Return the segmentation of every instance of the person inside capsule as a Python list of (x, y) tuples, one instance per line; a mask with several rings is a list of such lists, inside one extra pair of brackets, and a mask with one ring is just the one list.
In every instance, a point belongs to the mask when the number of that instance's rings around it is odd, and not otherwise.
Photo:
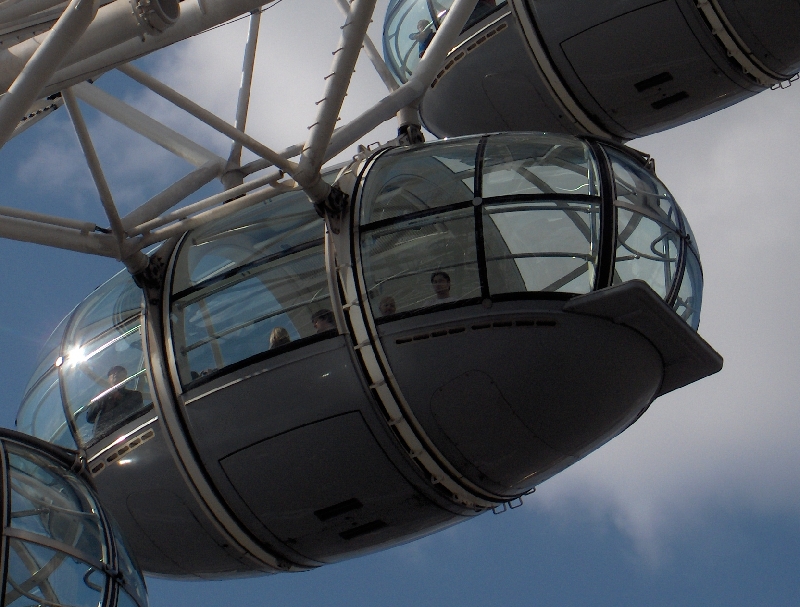
[(429, 300), (429, 305), (434, 305), (456, 301), (456, 298), (452, 297), (450, 293), (451, 287), (451, 280), (449, 275), (443, 271), (436, 271), (431, 276), (430, 280), (434, 290), (434, 296)]
[(125, 388), (124, 385), (129, 379), (127, 371), (124, 367), (117, 365), (108, 370), (108, 376), (109, 389), (88, 406), (86, 419), (89, 423), (94, 424), (94, 436), (98, 437), (120, 424), (130, 415), (140, 410), (143, 404), (143, 397), (141, 392)]
[(327, 309), (321, 309), (313, 313), (311, 319), (312, 324), (314, 327), (317, 334), (336, 329), (333, 313)]
[(409, 39), (418, 41), (418, 49), (419, 57), (422, 58), (427, 48), (433, 39), (434, 33), (431, 22), (424, 19), (417, 22), (417, 32), (409, 35)]
[(381, 299), (379, 306), (379, 310), (383, 316), (389, 316), (395, 314), (397, 310), (396, 301), (392, 296), (386, 296)]
[(270, 336), (270, 345), (269, 349), (273, 350), (289, 344), (291, 342), (291, 338), (287, 329), (283, 327), (279, 326), (272, 329)]

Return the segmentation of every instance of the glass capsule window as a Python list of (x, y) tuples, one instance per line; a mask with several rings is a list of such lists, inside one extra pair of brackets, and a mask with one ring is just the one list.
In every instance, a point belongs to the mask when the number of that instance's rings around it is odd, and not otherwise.
[(184, 388), (204, 382), (225, 370), (290, 350), (303, 343), (337, 334), (330, 300), (324, 250), (324, 221), (319, 218), (303, 192), (290, 192), (279, 196), (188, 234), (178, 254), (173, 274), (170, 321), (177, 370)]
[(89, 444), (107, 435), (120, 426), (136, 418), (153, 405), (147, 373), (142, 331), (143, 295), (127, 271), (123, 271), (99, 288), (77, 308), (65, 333), (60, 366), (63, 400), (80, 444)]
[[(393, 149), (378, 155), (363, 177), (358, 211), (361, 266), (365, 288), (373, 313), (379, 322), (432, 308), (522, 297), (570, 297), (632, 280), (643, 280), (689, 324), (697, 328), (702, 290), (702, 275), (696, 248), (683, 216), (666, 188), (634, 155), (614, 147), (588, 143), (573, 137), (540, 133), (516, 133), (452, 139), (414, 147)], [(616, 226), (613, 245), (601, 260), (603, 226)], [(614, 198), (603, 201), (601, 183), (605, 179)], [(609, 170), (603, 174), (595, 154), (605, 154)], [(598, 276), (612, 276), (611, 284), (600, 284)], [(603, 216), (603, 209), (613, 209), (614, 215)]]
[(127, 271), (123, 271), (97, 289), (64, 320), (45, 345), (36, 370), (27, 388), (17, 419), (17, 427), (21, 431), (65, 447), (88, 446), (141, 415), (153, 407), (142, 337), (143, 296)]
[[(390, 69), (400, 83), (407, 82), (452, 6), (454, 0), (394, 0), (389, 4), (384, 24), (383, 40), (384, 50), (384, 57)], [(506, 0), (479, 0), (464, 28), (465, 31), (484, 19), (499, 8), (506, 4)]]
[(3, 482), (7, 501), (3, 536), (4, 582), (3, 607), (26, 607), (33, 605), (84, 607), (112, 607), (120, 603), (132, 607), (147, 607), (146, 587), (139, 570), (124, 544), (118, 542), (112, 532), (112, 523), (102, 512), (98, 502), (88, 485), (61, 462), (29, 445), (3, 438), (0, 442), (4, 458)]
[(379, 318), (458, 301), (478, 300), (518, 293), (544, 292), (587, 293), (594, 287), (599, 237), (599, 187), (597, 167), (587, 145), (570, 137), (540, 134), (536, 137), (513, 135), (466, 138), (427, 145), (414, 149), (397, 149), (380, 156), (368, 172), (361, 197), (361, 256), (366, 286), (374, 314)]

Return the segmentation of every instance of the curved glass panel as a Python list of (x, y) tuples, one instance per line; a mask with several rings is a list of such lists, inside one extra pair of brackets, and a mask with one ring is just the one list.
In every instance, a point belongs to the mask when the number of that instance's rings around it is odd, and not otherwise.
[(61, 398), (59, 374), (57, 368), (52, 367), (49, 373), (43, 377), (25, 397), (18, 413), (16, 423), (18, 430), (64, 447), (73, 449), (77, 447), (68, 425)]
[(103, 527), (97, 514), (98, 506), (81, 481), (72, 473), (44, 458), (7, 445), (11, 496), (11, 527), (24, 530), (58, 541), (85, 555), (86, 560), (104, 561), (108, 559), (105, 544)]
[(644, 280), (666, 301), (673, 292), (673, 284), (681, 278), (677, 275), (679, 257), (687, 239), (681, 237), (685, 223), (677, 206), (665, 186), (654, 176), (632, 159), (616, 149), (606, 146), (605, 151), (610, 161), (614, 176), (615, 204), (617, 215), (617, 244), (613, 285), (636, 279)]
[(549, 194), (599, 196), (598, 171), (589, 147), (575, 138), (544, 133), (532, 135), (506, 134), (488, 137), (483, 163), (482, 198), (501, 196)]
[(182, 292), (198, 284), (207, 282), (229, 271), (245, 267), (252, 263), (285, 253), (294, 247), (322, 238), (324, 231), (324, 222), (316, 213), (304, 192), (290, 192), (253, 206), (219, 221), (213, 222), (188, 234), (177, 261), (172, 286), (173, 296), (180, 297)]
[[(384, 57), (391, 70), (400, 83), (407, 82), (433, 38), (453, 3), (453, 0), (395, 0), (389, 4), (384, 23), (383, 39)], [(479, 0), (463, 29), (465, 31), (505, 4), (506, 0)]]
[[(546, 133), (502, 133), (479, 137), (467, 137), (388, 151), (377, 157), (365, 176), (361, 197), (360, 243), (363, 277), (374, 315), (378, 320), (447, 303), (529, 293), (584, 294), (606, 285), (596, 285), (596, 276), (608, 274), (610, 267), (599, 271), (598, 264), (612, 261), (599, 259), (601, 224), (601, 175), (591, 147), (577, 138)], [(696, 327), (701, 281), (697, 257), (688, 258), (692, 233), (666, 187), (633, 156), (604, 144), (614, 176), (615, 250), (613, 285), (636, 279), (645, 281), (670, 305), (680, 298), (679, 314)], [(690, 279), (680, 284), (684, 254)]]
[(676, 277), (680, 237), (673, 231), (668, 229), (664, 225), (638, 213), (634, 213), (622, 208), (617, 208), (617, 248), (614, 271), (613, 285), (637, 279), (645, 281), (661, 298), (666, 299)]
[(68, 322), (72, 313), (65, 317), (49, 337), (40, 352), (35, 369), (25, 389), (25, 394), (27, 394), (39, 378), (40, 378), (50, 369), (55, 366), (57, 360), (61, 353), (61, 349), (63, 337)]
[(476, 253), (474, 214), (471, 208), (412, 219), (367, 232), (362, 235), (361, 245), (364, 274), (372, 307), (377, 317), (481, 296)]
[(367, 174), (361, 200), (361, 250), (364, 279), (375, 316), (380, 318), (445, 303), (516, 293), (539, 292), (586, 293), (593, 289), (596, 272), (600, 221), (599, 174), (590, 147), (576, 138), (539, 133), (535, 134), (501, 134), (444, 141), (422, 147), (397, 149), (379, 156)]
[(362, 197), (361, 222), (362, 226), (379, 221), (472, 200), (474, 195), (475, 165), (479, 136), (451, 142), (438, 142), (412, 149), (400, 148), (384, 153), (371, 169), (365, 183)]
[[(33, 605), (52, 607), (113, 607), (119, 603), (128, 607), (146, 607), (147, 599), (143, 579), (127, 552), (127, 548), (107, 526), (110, 520), (101, 514), (99, 503), (86, 482), (60, 462), (30, 446), (3, 438), (2, 443), (5, 454), (8, 503), (4, 509), (6, 520), (3, 532), (7, 548), (3, 606), (29, 607)], [(120, 591), (121, 584), (134, 594), (134, 598)], [(114, 541), (114, 550), (109, 546), (108, 541)], [(111, 575), (118, 570), (122, 576)]]
[(594, 285), (599, 239), (599, 203), (564, 201), (539, 201), (499, 204), (484, 204), (483, 224), (489, 289), (492, 294), (520, 292), (560, 292), (582, 294), (591, 291)]
[(29, 607), (33, 605), (39, 605), (51, 607), (97, 607), (103, 604), (105, 587), (105, 575), (87, 563), (74, 558), (65, 553), (31, 542), (10, 538), (8, 546), (8, 570), (5, 595), (4, 607)]
[(699, 325), (700, 310), (702, 303), (702, 292), (703, 282), (702, 273), (699, 262), (693, 251), (687, 250), (686, 267), (674, 307), (675, 311), (691, 326), (697, 331)]
[(133, 557), (133, 554), (114, 520), (109, 520), (117, 551), (117, 568), (121, 575), (127, 589), (131, 594), (122, 589), (119, 590), (118, 605), (133, 606), (137, 604), (144, 606), (148, 601), (145, 580)]
[(88, 444), (107, 435), (116, 428), (139, 416), (152, 405), (142, 338), (142, 320), (143, 294), (124, 270), (100, 287), (78, 307), (65, 335), (63, 363), (60, 367), (63, 395), (66, 399), (67, 409), (74, 420), (80, 444)]
[(276, 197), (188, 235), (176, 260), (172, 291), (171, 322), (176, 365), (183, 385), (209, 377), (223, 369), (267, 352), (289, 350), (297, 341), (323, 334), (335, 335), (335, 322), (332, 316), (324, 254), (324, 222), (316, 214), (303, 192), (291, 192)]
[(680, 231), (679, 212), (670, 193), (659, 180), (629, 157), (611, 147), (604, 147), (605, 151), (611, 163), (615, 182), (615, 204), (643, 214), (675, 231)]

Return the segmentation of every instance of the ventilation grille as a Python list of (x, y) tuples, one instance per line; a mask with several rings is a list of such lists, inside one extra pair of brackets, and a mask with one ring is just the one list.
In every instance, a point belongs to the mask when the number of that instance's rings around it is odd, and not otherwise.
[(437, 75), (431, 84), (431, 88), (435, 87), (439, 81), (456, 63), (460, 61), (468, 54), (497, 34), (508, 27), (507, 23), (500, 23), (495, 27), (487, 31), (470, 44), (464, 49), (455, 54), (445, 65), (441, 71)]
[(116, 450), (110, 452), (96, 462), (92, 464), (90, 471), (92, 475), (96, 475), (103, 471), (108, 466), (116, 461), (121, 457), (129, 453), (140, 446), (147, 441), (151, 439), (155, 436), (154, 430), (150, 429), (118, 446)]
[(469, 329), (473, 331), (488, 329), (493, 329), (517, 327), (556, 327), (558, 322), (554, 319), (539, 319), (535, 320), (499, 321), (475, 324), (468, 326), (455, 327), (433, 331), (429, 333), (424, 333), (395, 339), (396, 344), (400, 345), (454, 334), (462, 333)]

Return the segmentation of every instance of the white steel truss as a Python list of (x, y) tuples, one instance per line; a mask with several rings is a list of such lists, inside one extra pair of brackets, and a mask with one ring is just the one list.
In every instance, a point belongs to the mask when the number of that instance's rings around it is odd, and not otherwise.
[[(120, 259), (135, 274), (148, 264), (142, 249), (291, 189), (304, 189), (311, 202), (319, 203), (329, 196), (331, 187), (320, 178), (322, 166), (382, 123), (397, 117), (401, 125), (420, 123), (417, 108), (478, 0), (456, 0), (409, 81), (398, 86), (367, 33), (377, 0), (335, 0), (346, 16), (337, 47), (332, 51), (333, 62), (306, 141), (277, 152), (245, 132), (262, 12), (271, 5), (263, 0), (149, 0), (32, 0), (22, 3), (12, 0), (0, 0), (0, 43), (5, 32), (16, 31), (20, 43), (0, 46), (0, 147), (64, 103), (74, 127), (108, 222), (108, 226), (0, 206), (0, 237)], [(234, 120), (232, 124), (130, 63), (137, 58), (247, 14), (250, 20)], [(125, 215), (120, 216), (77, 100), (193, 165), (195, 169)], [(226, 159), (90, 83), (95, 79), (114, 68), (231, 140), (230, 154)], [(352, 121), (335, 128), (362, 47), (389, 93)], [(222, 182), (224, 191), (190, 204), (180, 204), (216, 178)], [(243, 148), (258, 156), (257, 160), (241, 165)]]

